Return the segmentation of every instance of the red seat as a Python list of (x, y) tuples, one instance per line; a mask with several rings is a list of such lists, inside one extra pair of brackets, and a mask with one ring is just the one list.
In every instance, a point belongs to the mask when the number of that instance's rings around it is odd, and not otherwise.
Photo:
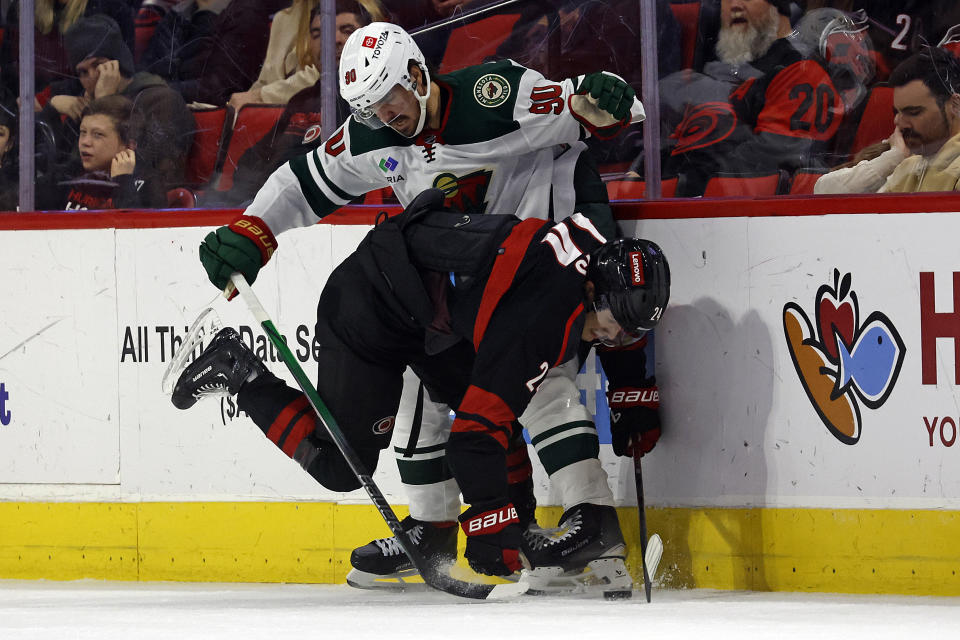
[(805, 170), (795, 172), (791, 181), (789, 193), (796, 195), (814, 194), (814, 185), (819, 178), (824, 175), (825, 171)]
[[(609, 200), (621, 200), (644, 199), (646, 196), (646, 184), (644, 178), (624, 178), (613, 180), (606, 183)], [(667, 198), (674, 197), (677, 186), (678, 178), (674, 177), (661, 179), (661, 198)]]
[(168, 208), (195, 208), (197, 205), (197, 197), (192, 191), (184, 187), (178, 187), (167, 192), (167, 204)]
[(232, 114), (232, 109), (227, 107), (219, 107), (210, 109), (196, 110), (192, 111), (195, 123), (194, 137), (191, 149), (188, 155), (185, 176), (187, 183), (194, 186), (200, 186), (208, 183), (219, 168), (221, 142), (228, 130), (229, 125), (228, 112)]
[(868, 146), (887, 138), (893, 130), (893, 88), (885, 86), (876, 86), (871, 91), (857, 125), (856, 133), (850, 149), (851, 156)]
[(233, 124), (229, 139), (226, 143), (217, 190), (222, 191), (229, 190), (233, 185), (233, 177), (240, 159), (243, 153), (271, 131), (276, 124), (284, 110), (285, 105), (257, 104), (249, 104), (242, 106)]
[(391, 187), (385, 187), (383, 188), (374, 190), (365, 194), (363, 198), (362, 204), (379, 205), (386, 204), (392, 204), (398, 202)]
[(140, 8), (135, 18), (134, 25), (135, 33), (134, 52), (134, 61), (139, 62), (141, 57), (154, 33), (159, 22), (166, 13), (160, 8), (155, 6), (146, 6)]
[(677, 0), (670, 2), (670, 8), (679, 24), (681, 29), (681, 39), (682, 65), (684, 69), (692, 68), (694, 64), (697, 42), (697, 38), (701, 9), (701, 0)]
[(483, 62), (485, 58), (494, 54), (499, 46), (510, 34), (513, 27), (521, 15), (519, 13), (495, 15), (452, 29), (438, 72), (442, 74)]
[(717, 175), (710, 178), (703, 193), (704, 197), (743, 196), (765, 196), (777, 194), (781, 179), (780, 172), (759, 176)]

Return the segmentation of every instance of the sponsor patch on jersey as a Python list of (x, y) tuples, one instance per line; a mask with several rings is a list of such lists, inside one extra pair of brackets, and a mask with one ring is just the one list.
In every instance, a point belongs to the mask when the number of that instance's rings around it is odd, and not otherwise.
[(362, 42), (362, 46), (368, 48), (375, 48), (377, 41), (377, 39), (371, 36), (365, 36)]
[(384, 173), (396, 171), (395, 170), (399, 164), (397, 160), (389, 156), (386, 158), (381, 158), (379, 163), (379, 167)]
[(478, 79), (474, 87), (474, 94), (475, 98), (479, 104), (485, 107), (495, 107), (501, 105), (509, 98), (511, 90), (508, 82), (503, 76), (496, 74), (486, 74)]
[(631, 273), (631, 281), (634, 286), (644, 285), (645, 281), (643, 267), (642, 254), (639, 252), (629, 252), (629, 262)]
[(307, 129), (304, 135), (303, 140), (303, 144), (308, 144), (317, 139), (321, 134), (321, 125), (314, 124)]
[(373, 434), (382, 435), (390, 432), (394, 426), (395, 416), (390, 416), (377, 421), (373, 426)]

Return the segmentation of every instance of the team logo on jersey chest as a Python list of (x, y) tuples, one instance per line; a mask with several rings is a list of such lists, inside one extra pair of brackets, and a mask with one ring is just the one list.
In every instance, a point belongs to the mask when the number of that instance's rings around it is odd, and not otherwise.
[(458, 176), (452, 173), (444, 173), (437, 175), (433, 181), (433, 187), (438, 188), (444, 191), (447, 206), (455, 210), (468, 213), (483, 213), (487, 205), (485, 200), (492, 172), (488, 170), (478, 170), (462, 176)]
[(497, 74), (486, 74), (479, 78), (474, 87), (474, 95), (477, 102), (484, 107), (495, 107), (505, 103), (511, 93), (510, 85), (504, 77)]

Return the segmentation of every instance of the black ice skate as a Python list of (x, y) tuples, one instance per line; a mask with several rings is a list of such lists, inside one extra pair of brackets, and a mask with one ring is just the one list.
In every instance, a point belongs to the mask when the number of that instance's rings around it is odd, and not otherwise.
[[(353, 550), (350, 560), (353, 568), (346, 577), (347, 583), (353, 587), (369, 589), (379, 588), (400, 590), (425, 587), (421, 582), (407, 582), (411, 578), (419, 577), (419, 573), (403, 550), (395, 537), (376, 539)], [(446, 527), (439, 527), (427, 522), (420, 521), (408, 516), (400, 524), (411, 540), (429, 562), (439, 566), (451, 564), (456, 560), (458, 527), (453, 523)]]
[(630, 598), (632, 591), (632, 579), (625, 564), (626, 547), (614, 507), (584, 503), (575, 506), (564, 513), (557, 529), (528, 528), (523, 535), (523, 552), (532, 567), (522, 573), (530, 584), (530, 592), (548, 593), (573, 590), (581, 591), (597, 587), (607, 598)]
[(242, 341), (238, 333), (228, 326), (218, 332), (204, 351), (190, 364), (181, 373), (173, 389), (171, 399), (175, 406), (180, 409), (188, 409), (203, 397), (235, 395), (246, 380), (254, 373), (263, 373), (268, 370), (261, 361)]

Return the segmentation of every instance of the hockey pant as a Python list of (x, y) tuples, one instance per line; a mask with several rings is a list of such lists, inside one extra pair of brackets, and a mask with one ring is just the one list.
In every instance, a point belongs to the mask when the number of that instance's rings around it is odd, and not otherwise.
[[(527, 430), (538, 457), (550, 478), (552, 494), (556, 495), (565, 510), (583, 502), (613, 506), (613, 496), (598, 457), (599, 439), (591, 416), (580, 400), (580, 393), (575, 383), (578, 367), (576, 360), (550, 370), (519, 421)], [(444, 450), (452, 420), (448, 406), (431, 400), (412, 371), (407, 369), (393, 443), (401, 479), (406, 489), (412, 516), (420, 520), (436, 522), (455, 520), (461, 510), (458, 487), (445, 461)], [(418, 430), (411, 439), (411, 429)]]
[[(389, 446), (403, 386), (403, 373), (408, 365), (441, 397), (458, 406), (467, 387), (474, 354), (471, 344), (462, 341), (436, 355), (424, 354), (424, 331), (407, 324), (384, 308), (373, 285), (356, 267), (356, 259), (351, 255), (331, 276), (320, 297), (316, 330), (318, 349), (317, 391), (367, 471), (373, 474), (381, 451)], [(334, 491), (351, 491), (362, 486), (316, 417), (304, 394), (268, 371), (242, 386), (237, 398), (238, 407), (250, 417), (271, 441), (325, 487)]]

